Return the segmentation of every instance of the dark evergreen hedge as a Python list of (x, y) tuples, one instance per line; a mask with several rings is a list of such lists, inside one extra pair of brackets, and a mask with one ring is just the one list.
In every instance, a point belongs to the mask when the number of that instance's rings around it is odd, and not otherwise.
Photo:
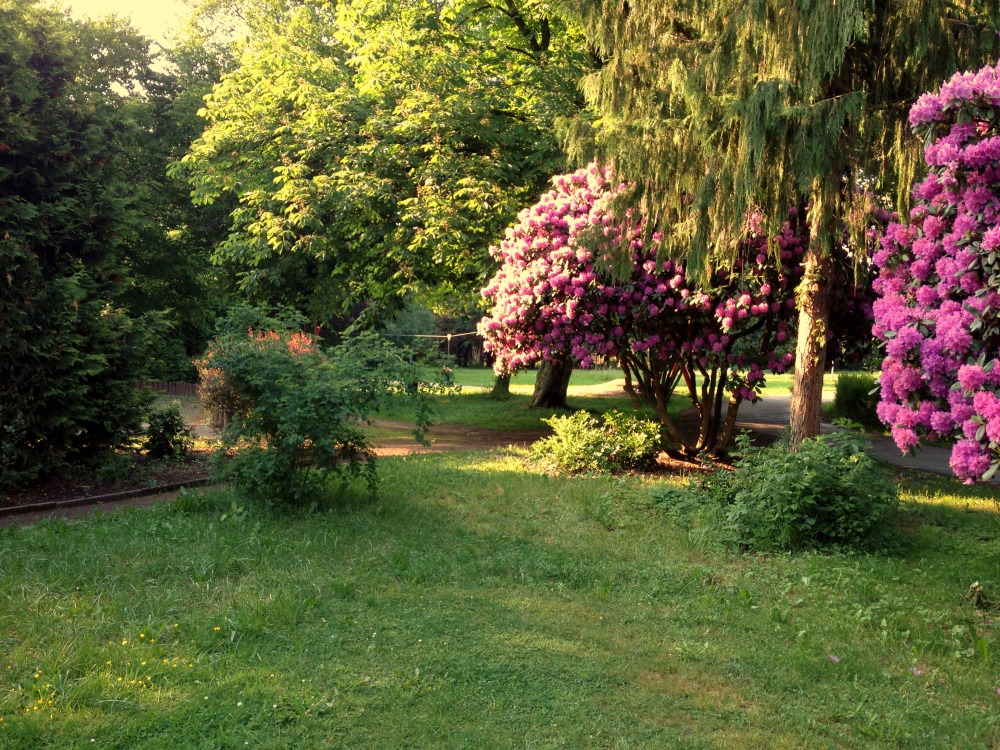
[(144, 330), (115, 303), (123, 279), (122, 248), (125, 226), (133, 214), (125, 165), (129, 99), (112, 86), (132, 76), (136, 47), (110, 27), (76, 23), (64, 14), (25, 2), (0, 4), (0, 488), (17, 485), (68, 462), (87, 459), (131, 439), (140, 426), (144, 396), (134, 387), (144, 346)]

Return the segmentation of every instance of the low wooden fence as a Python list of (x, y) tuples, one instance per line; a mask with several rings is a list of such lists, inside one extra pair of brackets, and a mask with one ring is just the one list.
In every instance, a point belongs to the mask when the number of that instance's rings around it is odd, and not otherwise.
[(158, 380), (140, 380), (136, 382), (136, 388), (149, 388), (155, 392), (162, 393), (173, 396), (199, 396), (199, 384), (175, 382)]

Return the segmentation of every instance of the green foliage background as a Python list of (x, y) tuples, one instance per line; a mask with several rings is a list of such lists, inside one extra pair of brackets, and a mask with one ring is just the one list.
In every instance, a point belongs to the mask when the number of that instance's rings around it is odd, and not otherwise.
[(339, 3), (292, 6), (281, 23), (256, 29), (240, 65), (214, 88), (203, 111), (208, 128), (172, 172), (189, 179), (195, 200), (208, 205), (228, 195), (239, 201), (231, 215), (231, 235), (216, 248), (215, 261), (237, 272), (241, 291), (268, 302), (278, 297), (318, 321), (366, 310), (377, 317), (394, 312), (414, 292), (429, 296), (436, 310), (461, 309), (493, 266), (487, 251), (519, 209), (529, 203), (564, 162), (551, 126), (557, 116), (574, 113), (581, 103), (575, 83), (588, 64), (582, 37), (542, 2), (387, 3), (380, 0), (353, 0)]
[(69, 461), (91, 458), (106, 449), (126, 443), (139, 429), (144, 396), (132, 386), (140, 372), (149, 327), (133, 319), (121, 306), (124, 240), (137, 216), (129, 162), (135, 124), (129, 114), (129, 99), (148, 71), (147, 41), (112, 23), (83, 24), (33, 3), (2, 1), (0, 9), (0, 197), (0, 487), (17, 484)]

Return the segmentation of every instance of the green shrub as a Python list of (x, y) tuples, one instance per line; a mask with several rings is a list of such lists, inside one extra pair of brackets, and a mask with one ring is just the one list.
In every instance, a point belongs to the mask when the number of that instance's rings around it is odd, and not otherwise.
[(149, 457), (154, 458), (161, 458), (182, 457), (188, 453), (192, 444), (192, 437), (181, 413), (178, 404), (174, 403), (162, 409), (152, 409), (147, 418), (148, 426), (145, 431), (145, 439), (143, 447)]
[(785, 444), (780, 443), (764, 448), (752, 448), (746, 435), (737, 438), (736, 463), (734, 471), (720, 471), (692, 485), (688, 492), (701, 494), (704, 502), (717, 503), (722, 509), (718, 518), (722, 538), (731, 545), (754, 550), (796, 550), (830, 545), (872, 550), (887, 546), (895, 537), (894, 514), (897, 503), (896, 489), (868, 453), (866, 441), (855, 433), (838, 432), (803, 441), (795, 452), (790, 452)]
[(430, 402), (427, 391), (419, 386), (416, 371), (393, 345), (374, 335), (363, 335), (326, 351), (309, 337), (283, 326), (282, 320), (262, 319), (262, 328), (229, 326), (230, 331), (214, 341), (205, 357), (197, 363), (202, 381), (202, 399), (207, 410), (224, 410), (231, 418), (221, 435), (224, 450), (215, 464), (217, 477), (231, 482), (241, 494), (278, 504), (312, 505), (330, 486), (331, 480), (365, 479), (371, 492), (376, 488), (375, 456), (361, 425), (400, 395), (416, 401), (416, 436), (420, 439), (429, 422)]
[(879, 429), (881, 425), (876, 413), (876, 408), (879, 401), (879, 397), (877, 392), (878, 380), (877, 376), (869, 373), (861, 373), (845, 372), (838, 376), (835, 389), (834, 410), (839, 418), (848, 420), (870, 429)]
[(557, 416), (543, 420), (553, 428), (555, 434), (533, 443), (529, 456), (533, 462), (547, 469), (563, 473), (602, 472), (617, 473), (629, 470), (642, 470), (651, 468), (660, 449), (660, 429), (656, 423), (614, 411), (605, 414), (602, 422), (582, 411), (563, 417)]

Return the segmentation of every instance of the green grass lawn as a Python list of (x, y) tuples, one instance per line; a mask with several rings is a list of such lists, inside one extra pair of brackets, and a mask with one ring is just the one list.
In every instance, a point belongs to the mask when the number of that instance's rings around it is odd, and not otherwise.
[[(530, 400), (536, 372), (531, 371), (518, 374), (512, 382), (512, 397), (500, 402), (490, 399), (486, 391), (493, 383), (493, 371), (482, 369), (458, 368), (454, 371), (456, 383), (463, 388), (458, 394), (436, 397), (439, 409), (435, 417), (436, 423), (464, 425), (496, 430), (534, 429), (540, 426), (541, 419), (566, 412), (530, 409)], [(621, 370), (574, 370), (568, 393), (568, 403), (571, 409), (583, 409), (599, 415), (612, 409), (628, 412), (635, 411), (631, 401), (625, 396), (589, 396), (586, 388), (623, 378)], [(769, 376), (763, 396), (789, 396), (793, 380), (793, 374)], [(692, 407), (684, 390), (677, 390), (670, 402), (670, 411), (675, 416)], [(385, 411), (380, 416), (391, 419), (405, 421), (412, 420), (412, 411), (404, 406)], [(832, 400), (836, 376), (827, 374), (824, 386), (824, 396)], [(643, 408), (640, 412), (649, 419), (655, 419), (654, 411)]]
[[(615, 368), (594, 368), (592, 369), (574, 369), (570, 382), (570, 393), (577, 388), (604, 384), (624, 377), (622, 370)], [(481, 368), (454, 368), (453, 375), (456, 384), (468, 389), (491, 389), (494, 383), (495, 375), (491, 369)], [(512, 393), (529, 394), (533, 391), (537, 370), (530, 370), (515, 374), (511, 380), (511, 389)]]
[(905, 484), (906, 550), (892, 555), (740, 555), (721, 551), (675, 527), (648, 503), (650, 479), (551, 478), (524, 470), (513, 458), (484, 453), (385, 460), (381, 501), (346, 496), (340, 507), (312, 515), (279, 516), (251, 511), (224, 493), (189, 498), (171, 506), (0, 532), (0, 747), (10, 750), (53, 748), (556, 748), (922, 748), (995, 747), (1000, 740), (1000, 682), (995, 609), (978, 610), (965, 593), (978, 580), (989, 602), (1000, 600), (1000, 522), (988, 491), (939, 480)]
[[(570, 395), (577, 388), (599, 385), (623, 378), (622, 370), (615, 368), (597, 368), (588, 370), (575, 369), (570, 381)], [(455, 368), (453, 372), (456, 383), (468, 389), (491, 388), (495, 379), (492, 370), (480, 368)], [(780, 375), (768, 374), (763, 395), (790, 395), (794, 377), (792, 372)], [(532, 370), (516, 374), (511, 380), (511, 389), (513, 393), (530, 394), (533, 389), (537, 372)], [(836, 384), (837, 373), (827, 373), (824, 380), (824, 395), (832, 398)]]
[[(540, 420), (556, 415), (566, 415), (565, 411), (530, 408), (531, 396), (515, 393), (509, 399), (497, 401), (490, 398), (488, 393), (481, 391), (464, 391), (457, 394), (434, 397), (438, 407), (434, 417), (434, 423), (464, 425), (489, 430), (509, 430), (532, 429), (544, 426)], [(632, 413), (636, 412), (628, 397), (596, 397), (576, 396), (570, 392), (567, 402), (571, 410), (586, 410), (596, 414), (602, 414), (612, 409)], [(403, 404), (384, 411), (378, 416), (401, 421), (413, 421), (413, 412), (411, 408)], [(676, 398), (670, 407), (676, 412), (683, 411), (690, 403)], [(656, 419), (653, 410), (642, 409), (638, 412), (650, 419)]]

